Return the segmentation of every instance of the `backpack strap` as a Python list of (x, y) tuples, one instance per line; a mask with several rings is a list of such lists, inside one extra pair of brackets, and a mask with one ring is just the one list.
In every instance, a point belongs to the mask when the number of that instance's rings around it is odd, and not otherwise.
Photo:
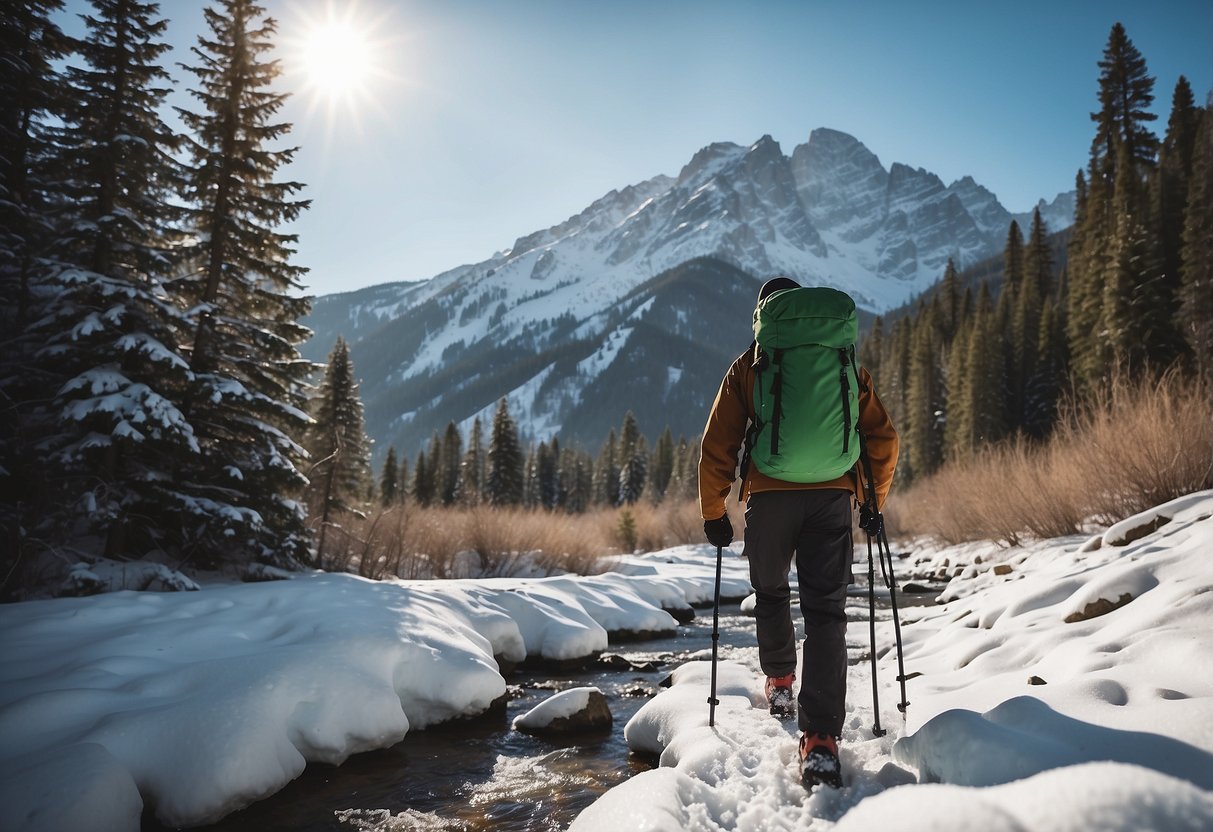
[(772, 386), (773, 405), (772, 409), (770, 451), (771, 455), (775, 456), (779, 454), (779, 432), (781, 417), (782, 376), (783, 376), (781, 364), (783, 349), (775, 349), (771, 364), (774, 374)]
[(850, 398), (850, 383), (848, 369), (851, 365), (851, 358), (848, 349), (839, 349), (840, 365), (840, 381), (843, 415), (843, 441), (842, 454), (846, 455), (849, 451), (851, 427)]
[[(757, 399), (754, 403), (754, 416), (744, 436), (743, 452), (739, 469), (739, 475), (743, 488), (750, 463), (751, 452), (762, 425), (758, 415), (761, 411), (762, 388), (761, 373), (768, 366), (769, 358), (755, 340), (751, 346), (753, 356), (750, 368), (756, 373), (757, 387)], [(737, 495), (740, 501), (741, 490)]]

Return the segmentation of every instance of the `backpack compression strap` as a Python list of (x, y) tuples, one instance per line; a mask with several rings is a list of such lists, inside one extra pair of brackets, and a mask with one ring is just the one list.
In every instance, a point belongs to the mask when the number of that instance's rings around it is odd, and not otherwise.
[(781, 362), (783, 349), (775, 349), (772, 364), (774, 375), (772, 386), (773, 403), (771, 425), (770, 455), (775, 456), (779, 454), (779, 431), (781, 419), (782, 371)]
[(850, 386), (848, 372), (851, 362), (847, 349), (839, 349), (840, 361), (840, 380), (843, 414), (843, 445), (842, 452), (845, 456), (849, 451), (849, 446), (851, 429), (850, 396)]

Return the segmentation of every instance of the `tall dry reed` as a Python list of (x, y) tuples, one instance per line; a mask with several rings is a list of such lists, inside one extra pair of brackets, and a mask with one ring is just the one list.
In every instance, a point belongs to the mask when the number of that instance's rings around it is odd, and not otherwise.
[(894, 497), (889, 529), (904, 535), (927, 534), (949, 543), (989, 538), (1014, 546), (1027, 537), (1046, 538), (1081, 532), (1088, 523), (1108, 524), (1192, 491), (1213, 487), (1213, 390), (1175, 371), (1156, 379), (1129, 379), (1122, 376), (1110, 382), (1101, 394), (1085, 402), (1064, 405), (1059, 423), (1049, 442), (1033, 444), (1019, 438), (945, 465), (939, 472)]
[(631, 551), (620, 532), (624, 511), (632, 518), (634, 548), (645, 551), (702, 540), (702, 523), (694, 502), (670, 502), (655, 505), (641, 503), (616, 509), (601, 509), (580, 515), (532, 509), (496, 508), (485, 505), (453, 508), (398, 506), (371, 512), (364, 518), (352, 518), (328, 532), (324, 568), (356, 572), (366, 577), (439, 578), (514, 575), (526, 570), (591, 574), (603, 569), (602, 557)]

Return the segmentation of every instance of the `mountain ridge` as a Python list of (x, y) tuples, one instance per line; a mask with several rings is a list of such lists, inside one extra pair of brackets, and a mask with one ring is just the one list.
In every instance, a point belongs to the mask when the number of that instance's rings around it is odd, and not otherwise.
[[(714, 297), (740, 325), (743, 342), (758, 281), (777, 273), (850, 292), (862, 311), (877, 313), (900, 305), (938, 280), (949, 257), (961, 268), (1000, 251), (1011, 219), (1025, 226), (1031, 215), (1010, 215), (989, 190), (967, 175), (947, 185), (934, 173), (896, 161), (888, 170), (856, 137), (821, 127), (787, 156), (768, 134), (747, 147), (719, 141), (698, 150), (675, 177), (661, 175), (611, 191), (559, 224), (521, 236), (486, 260), (453, 268), (420, 283), (384, 284), (318, 299), (307, 322), (316, 332), (304, 355), (320, 361), (339, 333), (350, 343), (367, 407), (367, 429), (382, 453), (390, 443), (411, 452), (450, 420), (466, 426), (477, 416), (487, 418), (496, 400), (506, 395), (526, 438), (542, 439), (559, 432), (563, 441), (600, 442), (590, 427), (600, 419), (578, 414), (584, 397), (612, 425), (637, 404), (624, 383), (623, 367), (642, 372), (629, 358), (640, 343), (655, 345), (661, 338), (643, 333), (656, 326), (674, 327), (660, 351), (684, 357), (663, 367), (666, 389), (646, 376), (643, 394), (667, 403), (668, 425), (691, 436), (702, 427), (703, 398), (678, 389), (694, 383), (714, 388), (729, 359), (712, 342), (727, 320), (708, 313), (698, 295)], [(1072, 193), (1040, 204), (1050, 225), (1072, 217)], [(713, 326), (698, 330), (683, 325), (691, 314), (713, 318)], [(734, 288), (713, 293), (712, 280), (726, 281)], [(654, 434), (665, 426), (641, 422), (643, 431)]]

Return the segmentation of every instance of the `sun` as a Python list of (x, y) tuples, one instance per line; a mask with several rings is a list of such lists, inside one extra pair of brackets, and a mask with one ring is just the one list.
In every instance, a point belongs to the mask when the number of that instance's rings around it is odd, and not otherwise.
[(309, 87), (330, 98), (339, 98), (358, 94), (364, 91), (374, 72), (373, 42), (369, 32), (361, 29), (354, 21), (330, 18), (315, 22), (303, 38), (301, 60)]
[(396, 80), (396, 73), (390, 66), (399, 51), (393, 39), (394, 22), (385, 14), (371, 15), (354, 0), (313, 5), (297, 4), (286, 33), (284, 59), (295, 89), (303, 94), (308, 103), (309, 115), (323, 114), (332, 130), (339, 124), (356, 126), (368, 108), (373, 108), (386, 83)]

